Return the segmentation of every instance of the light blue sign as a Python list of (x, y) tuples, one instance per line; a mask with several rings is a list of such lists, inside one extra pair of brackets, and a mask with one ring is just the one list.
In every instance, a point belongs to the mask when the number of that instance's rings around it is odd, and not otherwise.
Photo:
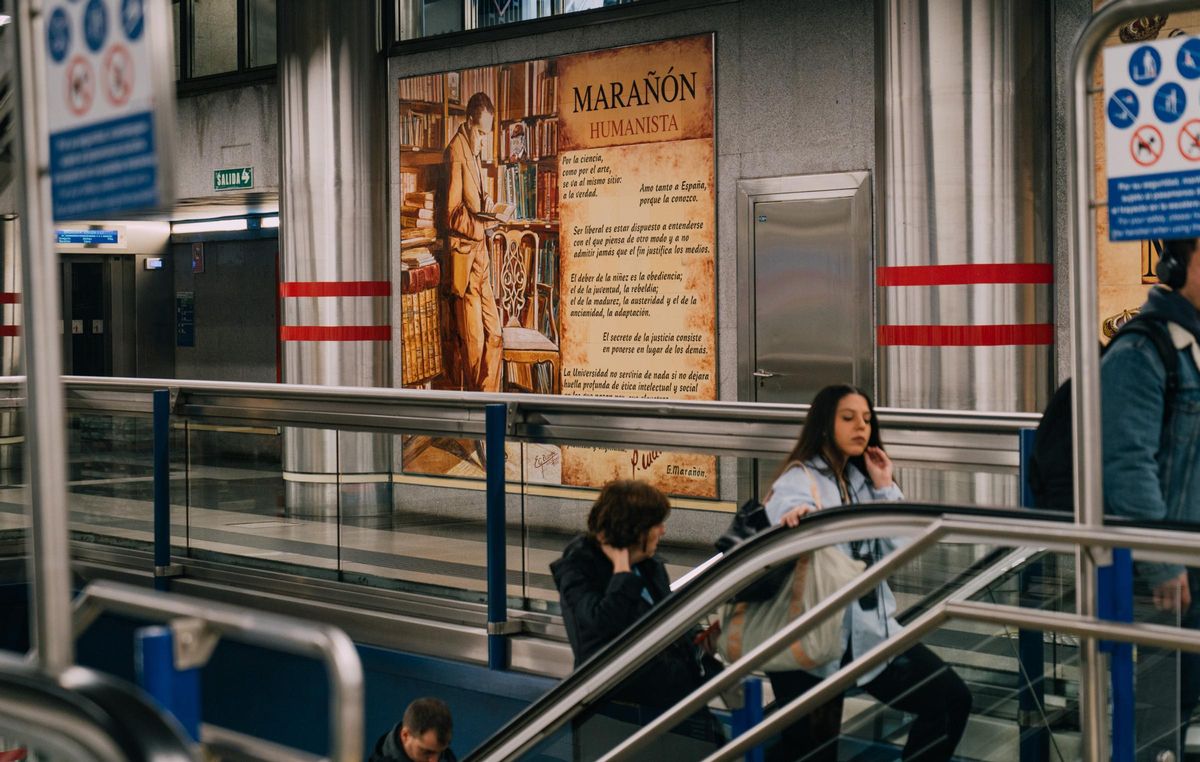
[(108, 14), (103, 0), (90, 0), (84, 13), (84, 34), (88, 47), (93, 53), (98, 52), (103, 48), (108, 33)]
[(1167, 82), (1160, 87), (1154, 96), (1154, 111), (1159, 120), (1165, 124), (1169, 124), (1177, 120), (1183, 113), (1186, 106), (1186, 95), (1182, 87), (1174, 82)]
[(1107, 106), (1107, 115), (1113, 126), (1119, 129), (1126, 129), (1134, 124), (1140, 111), (1140, 105), (1136, 94), (1131, 90), (1124, 88), (1116, 91), (1109, 99)]
[(1134, 52), (1129, 61), (1129, 75), (1133, 82), (1139, 85), (1144, 86), (1151, 84), (1157, 79), (1161, 71), (1162, 65), (1161, 55), (1155, 48), (1149, 45), (1144, 45)]
[(65, 10), (60, 6), (52, 12), (47, 26), (48, 50), (54, 61), (60, 63), (67, 57), (70, 49), (70, 24)]
[(102, 244), (119, 244), (119, 234), (117, 230), (107, 229), (109, 230), (57, 230), (57, 244), (87, 245)]

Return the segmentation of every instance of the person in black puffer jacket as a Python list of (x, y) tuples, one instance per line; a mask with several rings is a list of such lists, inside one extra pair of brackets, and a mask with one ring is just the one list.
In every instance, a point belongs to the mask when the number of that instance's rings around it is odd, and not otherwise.
[[(667, 497), (653, 486), (638, 480), (616, 480), (605, 485), (589, 514), (587, 535), (575, 538), (550, 567), (560, 596), (561, 608), (576, 668), (618, 636), (671, 592), (664, 564), (655, 555), (670, 507)], [(680, 637), (625, 681), (612, 697), (659, 709), (671, 706), (700, 685), (704, 679), (698, 650), (687, 635)]]

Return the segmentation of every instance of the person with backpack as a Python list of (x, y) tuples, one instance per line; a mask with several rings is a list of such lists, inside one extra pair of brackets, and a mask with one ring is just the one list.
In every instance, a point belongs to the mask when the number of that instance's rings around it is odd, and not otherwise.
[[(807, 513), (827, 507), (904, 499), (892, 476), (893, 466), (882, 445), (880, 431), (869, 396), (863, 391), (850, 385), (827, 386), (814, 397), (798, 440), (764, 502), (770, 523), (796, 527)], [(918, 644), (862, 675), (858, 684), (877, 700), (915, 715), (902, 755), (903, 760), (949, 761), (965, 730), (972, 703), (971, 693), (959, 676), (927, 647)], [(903, 629), (895, 620), (896, 600), (886, 581), (849, 606), (843, 621), (843, 656), (813, 669), (768, 673), (778, 705), (790, 702), (854, 659)], [(840, 695), (783, 730), (780, 741), (768, 751), (767, 759), (836, 762), (844, 701)], [(893, 539), (881, 538), (839, 545), (846, 554), (870, 566), (897, 547)]]
[[(1195, 256), (1198, 239), (1164, 241), (1161, 245), (1157, 273), (1161, 285), (1152, 288), (1138, 316), (1114, 337), (1101, 360), (1101, 393), (1103, 448), (1103, 484), (1106, 514), (1140, 520), (1195, 524), (1200, 521), (1200, 316), (1200, 257)], [(1187, 727), (1200, 695), (1200, 655), (1138, 647), (1136, 682), (1135, 739), (1138, 760), (1160, 760), (1165, 751), (1182, 761)], [(1200, 573), (1177, 564), (1137, 562), (1135, 566), (1135, 619), (1200, 629)], [(1136, 321), (1155, 326), (1160, 338), (1144, 330), (1126, 330)], [(1175, 354), (1161, 349), (1163, 335), (1168, 337)]]

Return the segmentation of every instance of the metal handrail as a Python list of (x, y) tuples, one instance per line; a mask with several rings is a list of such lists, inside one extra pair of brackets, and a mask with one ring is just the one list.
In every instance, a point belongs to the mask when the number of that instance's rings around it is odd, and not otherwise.
[(317, 659), (324, 663), (330, 684), (330, 734), (331, 758), (339, 762), (359, 762), (362, 757), (363, 727), (363, 674), (360, 660), (352, 640), (340, 629), (332, 626), (176, 594), (163, 593), (120, 583), (101, 581), (88, 584), (75, 603), (73, 618), (76, 638), (104, 611), (114, 611), (151, 620), (168, 621), (179, 619), (201, 620), (212, 635), (227, 636), (245, 643)]
[[(732, 664), (611, 752), (605, 759), (625, 759), (766, 661), (770, 656), (874, 586), (896, 568), (937, 542), (1035, 545), (1058, 552), (1073, 552), (1077, 547), (1130, 548), (1138, 559), (1179, 561), (1200, 552), (1200, 534), (1120, 525), (1088, 527), (1042, 517), (1033, 512), (976, 510), (942, 514), (936, 507), (887, 503), (826, 510), (807, 517), (805, 531), (772, 530), (737, 547), (661, 604), (655, 617), (635, 624), (626, 634), (579, 668), (580, 678), (566, 682), (530, 707), (526, 716), (536, 717), (471, 754), (470, 760), (508, 759), (523, 753), (618, 684), (715, 607), (751, 581), (809, 551), (832, 544), (883, 536), (916, 535), (912, 540), (871, 567), (834, 594)], [(897, 638), (886, 641), (772, 716), (768, 730), (739, 737), (736, 751), (727, 746), (714, 759), (731, 758), (819, 701), (813, 695), (828, 697), (839, 690), (828, 685), (835, 678), (843, 689), (870, 666), (900, 651), (953, 614), (976, 619), (987, 615), (952, 597), (936, 605), (909, 624)], [(1102, 631), (1105, 637), (1200, 651), (1200, 633), (1102, 622), (1093, 618), (1075, 616), (1066, 630), (1087, 636)], [(1005, 606), (1005, 617), (996, 619), (1034, 629), (1057, 627), (1062, 617), (1038, 619), (1044, 612), (1014, 618)], [(970, 596), (980, 582), (972, 581), (957, 597)]]
[[(508, 439), (519, 441), (661, 449), (740, 457), (777, 457), (790, 451), (809, 406), (725, 401), (634, 400), (548, 395), (471, 393), (442, 391), (149, 379), (64, 377), (68, 410), (150, 415), (150, 392), (167, 387), (172, 391), (175, 416), (248, 425), (327, 427), (385, 433), (422, 433), (481, 439), (485, 434), (484, 408), (500, 402), (508, 407)], [(956, 461), (966, 465), (1017, 466), (1017, 431), (1037, 425), (1039, 414), (879, 408), (877, 412), (888, 433), (890, 451), (896, 459), (945, 461), (946, 434), (955, 434)], [(0, 405), (18, 406), (22, 376), (0, 377)]]
[(55, 675), (48, 674), (30, 661), (8, 653), (0, 653), (0, 735), (17, 739), (25, 746), (53, 758), (97, 762), (131, 759), (153, 759), (165, 762), (190, 762), (197, 757), (177, 723), (161, 716), (126, 685), (112, 678), (82, 667), (73, 666)]

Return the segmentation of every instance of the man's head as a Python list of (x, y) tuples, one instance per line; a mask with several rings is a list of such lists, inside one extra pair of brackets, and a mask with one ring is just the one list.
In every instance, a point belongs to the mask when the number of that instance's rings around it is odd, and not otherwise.
[(1159, 260), (1156, 270), (1160, 282), (1182, 295), (1200, 310), (1200, 257), (1194, 256), (1200, 239), (1192, 239), (1167, 240), (1163, 242)]
[(474, 151), (478, 152), (482, 146), (482, 142), (492, 130), (495, 112), (495, 108), (489, 96), (483, 92), (477, 92), (468, 99), (466, 110), (466, 122), (473, 144)]
[(451, 742), (452, 730), (452, 720), (449, 708), (444, 702), (436, 698), (427, 697), (415, 700), (407, 708), (404, 714), (399, 735), (401, 744), (406, 754), (415, 762), (436, 762)]

